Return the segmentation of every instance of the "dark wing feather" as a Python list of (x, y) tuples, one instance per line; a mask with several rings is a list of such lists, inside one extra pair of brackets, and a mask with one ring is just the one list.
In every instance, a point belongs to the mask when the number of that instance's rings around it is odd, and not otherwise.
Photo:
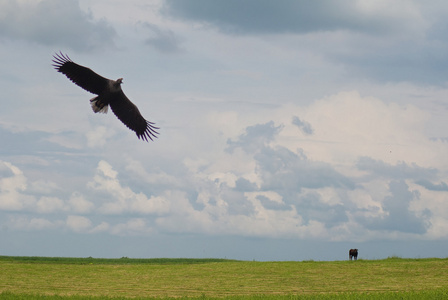
[(156, 138), (158, 137), (155, 135), (159, 133), (155, 130), (160, 128), (154, 126), (154, 123), (145, 120), (138, 110), (137, 106), (132, 103), (126, 96), (122, 91), (118, 91), (120, 92), (113, 93), (109, 95), (110, 99), (109, 104), (111, 108), (114, 113), (121, 121), (125, 125), (136, 133), (139, 139), (143, 139), (148, 141), (148, 138), (153, 141), (153, 137)]
[(57, 71), (62, 73), (67, 76), (70, 80), (79, 86), (88, 91), (97, 95), (102, 93), (108, 86), (109, 80), (99, 75), (90, 69), (86, 67), (77, 64), (72, 61), (68, 56), (61, 53), (56, 53), (53, 57), (53, 65)]

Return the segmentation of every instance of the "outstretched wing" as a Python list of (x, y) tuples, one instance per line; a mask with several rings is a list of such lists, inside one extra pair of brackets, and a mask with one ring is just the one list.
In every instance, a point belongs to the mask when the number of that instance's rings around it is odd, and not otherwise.
[(99, 75), (90, 69), (86, 67), (77, 64), (72, 61), (68, 56), (61, 53), (56, 53), (53, 57), (53, 65), (57, 71), (62, 73), (67, 76), (70, 80), (82, 88), (90, 92), (98, 95), (108, 87), (109, 80)]
[(150, 122), (143, 118), (138, 109), (126, 96), (122, 91), (110, 94), (109, 104), (111, 108), (114, 113), (121, 121), (125, 125), (136, 133), (139, 139), (143, 139), (148, 141), (148, 138), (153, 141), (153, 137), (156, 138), (158, 137), (155, 135), (159, 133), (155, 130), (160, 128), (154, 126), (154, 123)]

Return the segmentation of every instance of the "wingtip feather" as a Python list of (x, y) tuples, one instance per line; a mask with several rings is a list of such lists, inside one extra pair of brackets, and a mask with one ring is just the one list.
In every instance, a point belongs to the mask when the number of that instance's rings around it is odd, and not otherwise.
[(149, 140), (154, 141), (153, 138), (158, 138), (159, 131), (155, 131), (161, 128), (153, 126), (155, 123), (147, 121), (146, 120), (147, 125), (145, 130), (143, 133), (139, 134), (137, 132), (137, 137), (140, 139), (144, 140), (147, 142), (149, 142)]
[(68, 55), (62, 53), (62, 51), (59, 51), (59, 53), (56, 52), (53, 56), (53, 58), (52, 62), (53, 62), (52, 66), (57, 70), (60, 72), (60, 68), (66, 63), (69, 62), (73, 62)]

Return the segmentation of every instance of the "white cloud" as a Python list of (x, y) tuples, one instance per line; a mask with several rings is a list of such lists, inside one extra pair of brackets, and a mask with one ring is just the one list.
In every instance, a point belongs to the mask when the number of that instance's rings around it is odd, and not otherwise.
[(90, 201), (86, 200), (84, 196), (78, 193), (73, 193), (70, 197), (68, 203), (71, 208), (72, 211), (76, 213), (88, 213), (90, 212), (94, 209), (95, 205)]
[[(319, 100), (308, 106), (288, 104), (245, 119), (236, 114), (234, 127), (241, 129), (229, 131), (219, 138), (225, 143), (218, 143), (212, 154), (200, 151), (193, 157), (188, 151), (175, 168), (148, 168), (144, 161), (137, 160), (130, 155), (126, 159), (126, 164), (118, 163), (116, 169), (104, 160), (99, 160), (93, 180), (87, 183), (88, 193), (73, 192), (66, 203), (60, 197), (42, 196), (35, 202), (37, 212), (46, 213), (63, 212), (69, 214), (97, 214), (101, 216), (96, 226), (84, 216), (67, 218), (67, 226), (76, 232), (124, 234), (147, 234), (155, 232), (183, 232), (207, 234), (255, 236), (347, 239), (351, 237), (356, 227), (356, 234), (374, 237), (377, 231), (398, 231), (406, 229), (393, 222), (395, 212), (389, 205), (402, 201), (403, 215), (408, 217), (408, 230), (419, 235), (437, 231), (432, 227), (432, 218), (438, 217), (420, 206), (427, 194), (423, 191), (408, 204), (404, 204), (405, 191), (392, 197), (391, 184), (392, 180), (404, 180), (408, 186), (415, 180), (438, 178), (438, 173), (432, 162), (445, 157), (430, 157), (416, 151), (406, 151), (403, 156), (393, 153), (403, 145), (417, 142), (422, 149), (433, 147), (434, 141), (426, 137), (422, 129), (428, 118), (426, 113), (416, 107), (385, 103), (378, 99), (362, 97), (357, 92), (345, 92)], [(207, 134), (213, 135), (223, 121), (219, 118), (205, 118), (210, 125)], [(106, 215), (118, 215), (128, 221), (115, 223), (105, 219)], [(429, 183), (421, 182), (420, 187), (433, 187)], [(374, 220), (374, 224), (359, 221), (364, 219)], [(438, 218), (438, 228), (445, 227)], [(303, 130), (304, 124), (313, 131)]]
[[(439, 154), (441, 151), (437, 149), (447, 147), (441, 143), (437, 143), (428, 138), (425, 133), (425, 123), (429, 121), (429, 113), (414, 106), (392, 103), (388, 104), (378, 99), (369, 97), (362, 97), (356, 92), (341, 92), (336, 95), (327, 97), (315, 102), (306, 108), (294, 105), (286, 105), (277, 110), (276, 118), (285, 125), (279, 138), (280, 142), (292, 150), (301, 148), (310, 159), (328, 162), (335, 165), (352, 164), (360, 157), (366, 156), (392, 163), (399, 161), (412, 162), (424, 167), (439, 165), (447, 166), (448, 160)], [(310, 123), (313, 128), (313, 135), (304, 137), (290, 121), (294, 113), (301, 116)]]
[(128, 221), (128, 222), (115, 225), (110, 229), (110, 232), (115, 235), (146, 235), (152, 233), (152, 228), (148, 227), (145, 220), (141, 218), (133, 218)]
[(390, 181), (389, 188), (391, 195), (384, 198), (382, 202), (382, 206), (384, 214), (376, 217), (359, 219), (359, 222), (369, 229), (378, 230), (397, 231), (407, 233), (411, 233), (422, 234), (426, 233), (431, 224), (429, 221), (431, 214), (428, 209), (418, 212), (410, 210), (410, 202), (420, 199), (420, 194), (415, 191), (409, 191), (408, 185), (403, 181)]
[(115, 180), (112, 182), (116, 185), (116, 180), (118, 173), (114, 170), (113, 170), (112, 166), (105, 161), (104, 162), (103, 160), (98, 163), (98, 169), (97, 167), (98, 173), (98, 175), (103, 175), (105, 179), (106, 178), (108, 179)]
[(48, 220), (41, 218), (32, 218), (29, 223), (29, 228), (35, 230), (50, 229), (54, 229), (57, 225)]
[(112, 169), (112, 166), (105, 161), (100, 161), (97, 169), (97, 173), (94, 177), (93, 181), (88, 184), (92, 189), (106, 193), (110, 197), (99, 208), (100, 211), (107, 214), (119, 214), (129, 212), (144, 214), (158, 214), (165, 213), (168, 211), (170, 204), (164, 197), (148, 197), (142, 193), (135, 193), (131, 188), (122, 186), (117, 177), (118, 173)]
[(93, 148), (98, 147), (103, 147), (109, 138), (113, 136), (115, 134), (113, 129), (109, 128), (106, 128), (105, 126), (99, 126), (91, 130), (86, 133), (87, 140), (87, 144), (88, 146)]
[[(413, 179), (437, 175), (435, 162), (446, 159), (417, 151), (397, 151), (415, 143), (422, 149), (430, 149), (434, 147), (433, 141), (425, 136), (423, 129), (428, 117), (427, 113), (413, 106), (401, 106), (393, 103), (387, 104), (376, 98), (364, 98), (354, 91), (329, 97), (307, 107), (288, 105), (280, 107), (273, 115), (274, 121), (247, 127), (246, 132), (228, 142), (228, 151), (212, 162), (185, 160), (191, 172), (197, 176), (194, 184), (208, 186), (207, 192), (199, 193), (196, 201), (205, 206), (201, 209), (196, 208), (185, 196), (169, 197), (171, 202), (176, 201), (175, 207), (181, 207), (183, 213), (175, 218), (170, 215), (158, 218), (156, 223), (167, 231), (192, 231), (234, 234), (238, 232), (246, 234), (258, 232), (280, 236), (295, 234), (302, 236), (323, 238), (334, 234), (340, 239), (350, 238), (353, 228), (366, 233), (371, 230), (352, 218), (356, 215), (379, 220), (392, 213), (390, 220), (394, 219), (395, 210), (390, 210), (389, 204), (404, 201), (401, 196), (390, 198), (393, 179)], [(383, 225), (390, 229), (392, 238), (394, 230), (409, 230), (421, 235), (430, 230), (431, 216), (423, 209), (414, 210), (403, 203), (403, 214), (408, 216), (408, 226), (394, 228), (399, 224), (383, 219)], [(244, 185), (246, 194), (235, 192), (243, 186), (235, 184), (244, 176), (236, 166), (247, 165), (248, 160), (254, 162), (250, 173), (255, 174), (257, 179)], [(292, 120), (293, 115), (301, 115), (310, 123), (314, 130), (312, 135), (299, 131)], [(267, 198), (247, 197), (261, 192), (281, 196), (274, 201)], [(251, 154), (243, 159), (236, 154), (239, 148)], [(215, 172), (216, 166), (227, 165), (227, 172)], [(267, 225), (272, 223), (274, 227), (283, 229), (269, 231)], [(269, 216), (263, 219), (267, 224), (260, 225), (260, 215)], [(373, 169), (380, 177), (367, 175)], [(368, 161), (373, 162), (372, 169), (368, 169)], [(411, 203), (423, 201), (419, 196)], [(239, 223), (244, 224), (243, 228), (233, 226)], [(310, 225), (317, 230), (312, 232)], [(232, 164), (224, 163), (235, 160)], [(385, 159), (377, 161), (372, 158)], [(257, 227), (264, 228), (260, 232)]]
[(88, 232), (93, 233), (99, 233), (108, 231), (110, 228), (110, 224), (106, 222), (101, 222), (101, 223), (93, 228)]
[(52, 197), (42, 196), (36, 203), (36, 211), (39, 213), (52, 213), (66, 210), (66, 205), (65, 207), (64, 201), (56, 197)]
[(91, 228), (92, 224), (92, 222), (88, 218), (83, 216), (69, 215), (68, 217), (67, 215), (66, 223), (67, 227), (75, 232), (86, 232)]
[[(79, 213), (85, 213), (93, 210), (93, 204), (85, 199), (77, 193), (72, 194), (67, 204), (63, 199), (52, 195), (56, 192), (60, 193), (60, 189), (55, 182), (42, 179), (30, 182), (20, 169), (8, 162), (4, 162), (0, 161), (0, 171), (2, 175), (0, 179), (0, 210), (12, 211), (35, 212), (41, 214), (45, 214), (59, 212), (65, 212), (71, 209)], [(44, 194), (43, 196), (37, 197), (40, 194)]]
[(34, 196), (23, 194), (27, 187), (27, 180), (22, 171), (17, 167), (8, 162), (0, 161), (0, 169), (2, 173), (2, 177), (0, 179), (0, 210), (21, 210), (25, 208), (34, 204), (35, 200)]

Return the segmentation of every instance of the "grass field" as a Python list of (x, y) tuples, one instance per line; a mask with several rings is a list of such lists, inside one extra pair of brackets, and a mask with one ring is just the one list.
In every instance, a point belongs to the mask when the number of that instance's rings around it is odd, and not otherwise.
[(246, 299), (270, 298), (275, 299), (448, 299), (448, 259), (409, 259), (391, 258), (383, 260), (371, 260), (320, 262), (311, 261), (299, 262), (266, 262), (238, 261), (215, 259), (130, 259), (56, 258), (26, 257), (0, 257), (0, 299), (121, 299), (127, 297), (147, 298), (180, 297)]

